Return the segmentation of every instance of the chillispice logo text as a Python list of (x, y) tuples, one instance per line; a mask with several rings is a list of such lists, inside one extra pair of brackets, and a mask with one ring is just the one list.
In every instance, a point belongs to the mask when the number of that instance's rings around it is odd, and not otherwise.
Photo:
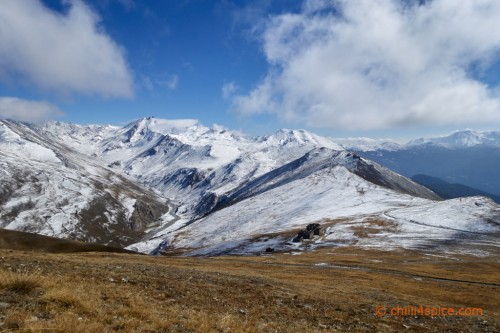
[(411, 316), (432, 317), (463, 316), (461, 317), (483, 316), (483, 308), (460, 307), (462, 308), (444, 307), (439, 306), (437, 307), (430, 307), (414, 305), (399, 306), (393, 307), (388, 307), (380, 305), (375, 307), (375, 315), (379, 317), (389, 316), (400, 317)]

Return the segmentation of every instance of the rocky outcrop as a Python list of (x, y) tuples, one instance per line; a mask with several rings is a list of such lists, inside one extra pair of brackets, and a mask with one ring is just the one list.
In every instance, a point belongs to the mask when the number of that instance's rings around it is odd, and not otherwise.
[(324, 235), (325, 231), (318, 223), (314, 223), (313, 224), (309, 224), (306, 228), (298, 232), (297, 236), (291, 241), (295, 242), (295, 243), (303, 241), (305, 239), (311, 239), (315, 236), (320, 236)]
[(134, 206), (134, 211), (131, 216), (129, 221), (131, 229), (135, 231), (143, 231), (147, 225), (153, 222), (159, 218), (168, 211), (168, 206), (152, 200), (149, 202), (142, 200), (137, 200)]

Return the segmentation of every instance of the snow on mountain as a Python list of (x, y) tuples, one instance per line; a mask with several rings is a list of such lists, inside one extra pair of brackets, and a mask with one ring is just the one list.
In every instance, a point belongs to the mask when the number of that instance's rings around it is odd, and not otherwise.
[[(179, 213), (186, 218), (194, 218), (207, 213), (216, 202), (215, 197), (223, 194), (257, 177), (297, 158), (317, 147), (336, 149), (342, 148), (330, 140), (302, 130), (281, 130), (272, 135), (254, 138), (249, 138), (218, 126), (210, 128), (201, 125), (195, 121), (185, 120), (175, 122), (160, 120), (153, 118), (146, 118), (130, 123), (101, 142), (99, 156), (112, 168), (138, 179), (142, 184), (156, 189), (179, 204)], [(178, 124), (185, 126), (181, 131)]]
[[(404, 197), (394, 192), (381, 188), (354, 175), (343, 166), (337, 165), (311, 173), (307, 176), (270, 189), (258, 195), (251, 196), (224, 209), (219, 210), (210, 215), (174, 232), (169, 235), (169, 244), (175, 248), (200, 249), (210, 252), (222, 252), (239, 247), (251, 242), (254, 237), (270, 238), (270, 234), (285, 233), (290, 230), (297, 229), (311, 223), (327, 219), (336, 219), (368, 214), (381, 211), (395, 204), (403, 204), (411, 198)], [(293, 235), (284, 241), (290, 241)]]
[(343, 148), (348, 150), (363, 151), (373, 151), (378, 149), (382, 149), (390, 151), (395, 150), (401, 149), (402, 145), (399, 143), (391, 139), (375, 139), (363, 137), (357, 138), (333, 138), (332, 140), (338, 144)]
[(483, 197), (471, 197), (440, 201), (431, 201), (419, 199), (413, 199), (400, 206), (394, 206), (378, 213), (363, 217), (340, 221), (327, 229), (327, 235), (315, 246), (335, 246), (354, 245), (362, 247), (377, 248), (386, 250), (404, 248), (427, 252), (432, 255), (438, 253), (444, 255), (448, 253), (465, 253), (480, 256), (485, 256), (498, 253), (498, 238), (500, 234), (500, 207), (491, 200)]
[(331, 139), (346, 149), (365, 152), (378, 150), (393, 151), (408, 149), (427, 145), (431, 145), (449, 148), (465, 148), (479, 146), (500, 147), (500, 131), (484, 131), (484, 132), (468, 130), (457, 131), (449, 135), (429, 138), (419, 138), (411, 140), (406, 143), (402, 144), (390, 139), (375, 139), (360, 137), (362, 138), (339, 138)]
[(2, 154), (5, 160), (10, 156), (24, 159), (27, 161), (32, 160), (44, 162), (51, 162), (57, 164), (63, 163), (58, 159), (55, 153), (51, 150), (44, 147), (23, 139), (20, 135), (13, 131), (4, 123), (0, 123), (0, 142)]
[[(40, 191), (35, 191), (33, 196), (27, 195), (31, 188), (16, 194), (31, 203), (17, 207), (14, 199), (4, 205), (5, 214), (0, 219), (4, 227), (22, 230), (29, 229), (43, 234), (62, 237), (84, 237), (85, 231), (80, 230), (82, 222), (80, 211), (89, 210), (96, 205), (98, 196), (107, 196), (116, 207), (99, 207), (100, 222), (107, 221), (97, 228), (111, 229), (105, 223), (133, 225), (131, 219), (137, 209), (134, 197), (139, 192), (128, 195), (117, 194), (117, 183), (135, 179), (170, 199), (170, 213), (151, 225), (143, 225), (136, 229), (146, 229), (150, 233), (176, 221), (188, 221), (193, 218), (208, 213), (218, 201), (207, 202), (207, 198), (217, 197), (301, 155), (319, 145), (338, 148), (333, 142), (303, 131), (283, 130), (267, 137), (248, 138), (218, 126), (206, 127), (193, 120), (164, 120), (152, 118), (144, 118), (121, 127), (90, 125), (86, 126), (53, 122), (42, 125), (30, 125), (6, 121), (2, 122), (2, 153), (12, 152), (11, 160), (3, 159), (7, 172), (3, 177), (11, 188), (16, 187), (21, 178), (16, 175), (28, 172), (23, 165), (36, 163), (35, 170), (43, 170), (46, 174), (40, 184), (33, 178), (29, 178), (29, 186), (53, 187), (45, 198)], [(47, 205), (46, 222), (31, 223), (28, 218), (39, 214), (42, 205)], [(72, 199), (63, 206), (72, 206), (58, 215), (53, 211), (61, 208), (59, 202), (66, 196)], [(14, 219), (10, 218), (12, 210), (27, 210)], [(101, 239), (88, 236), (89, 240), (110, 242), (110, 234)], [(154, 198), (153, 202), (157, 207), (162, 198)], [(37, 200), (33, 206), (31, 196)], [(285, 152), (281, 146), (289, 147)], [(64, 226), (58, 224), (65, 219)], [(110, 199), (107, 192), (113, 192)]]
[(284, 185), (299, 179), (307, 178), (310, 175), (320, 170), (330, 168), (336, 166), (341, 166), (356, 175), (375, 184), (404, 193), (408, 193), (415, 196), (424, 197), (432, 199), (440, 199), (434, 193), (421, 186), (406, 179), (381, 166), (362, 159), (358, 156), (352, 153), (345, 151), (337, 151), (322, 147), (314, 149), (307, 153), (302, 157), (284, 165), (248, 183), (222, 198), (220, 205), (224, 206), (259, 194)]
[(34, 130), (45, 137), (49, 138), (56, 142), (62, 142), (69, 147), (79, 152), (85, 153), (86, 155), (90, 155), (95, 152), (96, 148), (103, 138), (105, 138), (118, 129), (118, 127), (108, 125), (104, 126), (98, 125), (85, 125), (87, 126), (52, 121), (46, 123), (41, 126), (31, 126), (33, 130)]
[[(8, 229), (33, 232), (46, 235), (118, 246), (124, 246), (140, 240), (148, 226), (156, 222), (168, 208), (166, 200), (160, 196), (142, 188), (129, 179), (93, 163), (89, 157), (78, 153), (59, 142), (52, 141), (40, 135), (27, 125), (15, 122), (0, 121), (0, 154), (1, 158), (0, 183), (0, 227)], [(64, 124), (61, 132), (67, 133), (70, 128)], [(79, 146), (79, 142), (73, 142), (73, 147)]]
[(471, 147), (480, 145), (491, 146), (500, 146), (500, 132), (496, 131), (480, 132), (469, 130), (457, 131), (450, 135), (434, 138), (421, 138), (409, 141), (405, 146), (410, 147), (421, 145), (430, 144), (440, 145), (451, 148), (458, 148)]
[(272, 135), (263, 137), (256, 138), (255, 141), (269, 145), (275, 146), (276, 145), (289, 147), (290, 146), (309, 145), (313, 145), (317, 147), (324, 147), (335, 150), (343, 150), (343, 148), (336, 143), (328, 139), (303, 130), (291, 130), (283, 129), (278, 131)]
[[(321, 223), (330, 232), (308, 245), (320, 246), (359, 243), (368, 246), (416, 246), (427, 240), (448, 239), (467, 232), (498, 233), (498, 207), (494, 203), (477, 198), (450, 205), (439, 201), (434, 193), (385, 167), (345, 150), (332, 140), (301, 130), (281, 130), (269, 136), (248, 137), (216, 125), (207, 128), (195, 120), (165, 120), (147, 117), (121, 127), (92, 125), (84, 126), (54, 122), (41, 125), (30, 125), (0, 120), (0, 152), (2, 159), (0, 202), (0, 225), (11, 229), (30, 230), (47, 235), (120, 245), (145, 252), (158, 253), (172, 249), (184, 249), (191, 254), (239, 253), (258, 252), (269, 246), (284, 249), (294, 249), (303, 246), (289, 243), (291, 237), (300, 229), (313, 222)], [(406, 231), (420, 242), (404, 242)], [(367, 230), (376, 233), (377, 237), (358, 237)], [(453, 216), (470, 224), (454, 226)], [(416, 229), (424, 234), (419, 238), (413, 233)], [(365, 147), (374, 144), (365, 139)], [(386, 147), (395, 147), (395, 142)]]
[[(434, 246), (444, 239), (457, 239), (471, 232), (480, 232), (484, 235), (474, 235), (479, 243), (483, 236), (497, 247), (488, 233), (500, 233), (500, 218), (498, 206), (482, 198), (473, 198), (451, 204), (430, 200), (396, 192), (372, 183), (350, 172), (346, 166), (333, 164), (328, 167), (311, 173), (303, 178), (299, 178), (255, 195), (249, 197), (184, 226), (176, 225), (165, 231), (162, 243), (156, 243), (159, 248), (169, 247), (186, 250), (188, 255), (217, 255), (229, 253), (249, 253), (260, 252), (269, 247), (279, 250), (293, 250), (309, 246), (339, 246), (359, 244), (365, 246), (385, 248), (395, 248), (399, 247), (418, 248), (425, 244)], [(311, 223), (318, 223), (327, 228), (327, 234), (305, 245), (291, 242), (297, 231)], [(148, 251), (154, 243), (145, 244), (139, 243), (130, 247)], [(359, 235), (366, 230), (374, 236), (365, 236)], [(478, 201), (483, 206), (478, 209)], [(454, 219), (461, 220), (458, 225)]]

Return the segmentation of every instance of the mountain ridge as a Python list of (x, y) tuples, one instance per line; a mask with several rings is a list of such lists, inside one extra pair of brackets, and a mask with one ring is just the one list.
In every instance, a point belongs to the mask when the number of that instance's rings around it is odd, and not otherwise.
[(358, 151), (368, 152), (372, 151), (383, 150), (391, 151), (408, 149), (413, 147), (429, 145), (460, 149), (461, 148), (468, 148), (476, 146), (485, 146), (500, 147), (500, 131), (485, 131), (459, 130), (450, 134), (434, 137), (423, 137), (409, 140), (403, 144), (392, 139), (373, 139), (364, 137), (356, 138), (333, 138), (332, 140), (337, 141), (343, 148)]

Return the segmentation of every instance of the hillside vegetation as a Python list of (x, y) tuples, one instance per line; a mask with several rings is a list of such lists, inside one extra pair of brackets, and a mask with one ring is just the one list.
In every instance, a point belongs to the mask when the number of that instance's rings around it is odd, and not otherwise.
[[(496, 260), (484, 258), (431, 256), (408, 251), (384, 252), (344, 248), (305, 252), (300, 256), (287, 253), (247, 257), (190, 258), (168, 257), (151, 257), (127, 254), (99, 253), (42, 254), (0, 249), (0, 331), (5, 332), (347, 332), (500, 332), (499, 264)], [(389, 315), (378, 317), (375, 312), (377, 306), (393, 307), (411, 305), (483, 308), (483, 315), (466, 317), (393, 317)]]

